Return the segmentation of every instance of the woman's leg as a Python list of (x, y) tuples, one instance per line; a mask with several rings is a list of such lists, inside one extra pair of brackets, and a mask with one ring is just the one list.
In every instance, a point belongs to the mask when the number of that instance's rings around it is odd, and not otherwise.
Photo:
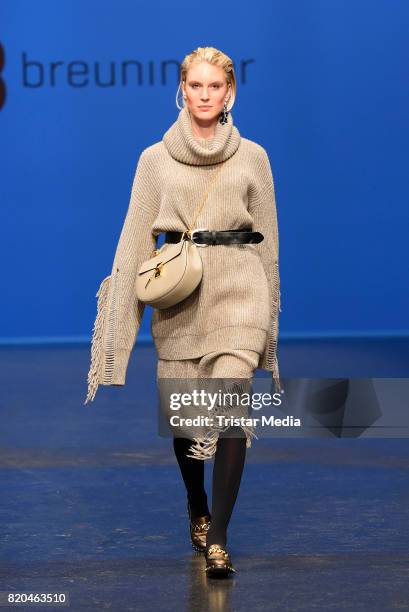
[(186, 456), (187, 450), (192, 443), (192, 439), (173, 437), (173, 446), (174, 450), (186, 489), (191, 510), (192, 518), (207, 515), (209, 514), (207, 496), (204, 485), (204, 460), (199, 460), (192, 458)]
[[(237, 497), (244, 467), (246, 454), (246, 435), (241, 427), (230, 427), (227, 431), (231, 437), (219, 436), (215, 455), (212, 482), (212, 521), (208, 531), (206, 544), (207, 548), (212, 544), (218, 544), (225, 546), (227, 542), (227, 529)], [(259, 356), (257, 352), (249, 350), (232, 350), (228, 352), (217, 352), (209, 354), (203, 357), (200, 366), (200, 375), (215, 378), (240, 378), (251, 379), (258, 364)]]
[(246, 454), (246, 439), (242, 429), (238, 427), (233, 427), (229, 430), (234, 430), (238, 436), (240, 431), (243, 437), (231, 437), (219, 438), (216, 451), (213, 470), (212, 489), (212, 521), (207, 534), (206, 544), (207, 548), (212, 544), (216, 543), (225, 546), (227, 542), (227, 529), (237, 497), (243, 472)]
[[(191, 511), (192, 518), (203, 516), (209, 514), (207, 496), (204, 485), (204, 460), (198, 460), (187, 456), (188, 449), (192, 443), (191, 438), (177, 437), (173, 437), (173, 448), (185, 486)], [(157, 378), (195, 378), (197, 375), (197, 367), (201, 358), (187, 360), (158, 360), (157, 373)]]

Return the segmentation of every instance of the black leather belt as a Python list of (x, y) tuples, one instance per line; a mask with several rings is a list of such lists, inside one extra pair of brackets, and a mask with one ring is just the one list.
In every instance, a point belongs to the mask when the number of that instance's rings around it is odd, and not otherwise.
[[(221, 244), (235, 244), (258, 243), (260, 242), (265, 238), (261, 232), (255, 232), (247, 230), (209, 230), (202, 228), (192, 230), (191, 235), (191, 240), (198, 246), (205, 246)], [(165, 234), (165, 242), (174, 243), (178, 242), (181, 240), (183, 232), (177, 231), (167, 231)]]

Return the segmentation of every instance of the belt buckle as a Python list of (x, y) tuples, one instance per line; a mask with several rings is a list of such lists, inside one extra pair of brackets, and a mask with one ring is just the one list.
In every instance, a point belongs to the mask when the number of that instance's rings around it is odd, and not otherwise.
[(193, 237), (195, 232), (200, 231), (210, 231), (209, 229), (205, 228), (196, 228), (191, 232), (190, 236), (193, 243), (198, 247), (207, 247), (210, 245), (206, 244), (199, 244), (194, 241)]

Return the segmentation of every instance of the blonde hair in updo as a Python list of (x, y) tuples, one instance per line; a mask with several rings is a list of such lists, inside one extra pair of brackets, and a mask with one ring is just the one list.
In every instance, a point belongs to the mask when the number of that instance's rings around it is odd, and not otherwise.
[(206, 61), (211, 64), (223, 68), (226, 76), (227, 83), (230, 83), (231, 87), (230, 98), (228, 103), (227, 110), (230, 111), (234, 104), (237, 89), (236, 84), (236, 78), (233, 63), (230, 57), (221, 51), (213, 47), (199, 47), (185, 57), (181, 65), (179, 86), (176, 95), (176, 106), (180, 111), (185, 104), (182, 94), (182, 102), (183, 106), (179, 106), (179, 95), (182, 90), (182, 83), (185, 81), (188, 70), (192, 65), (194, 63), (198, 63), (202, 61)]

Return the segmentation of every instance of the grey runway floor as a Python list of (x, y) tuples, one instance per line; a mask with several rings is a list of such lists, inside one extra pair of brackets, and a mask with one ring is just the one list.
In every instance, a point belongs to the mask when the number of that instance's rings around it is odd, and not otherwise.
[[(229, 528), (228, 545), (237, 573), (229, 580), (207, 580), (204, 557), (190, 548), (184, 489), (169, 438), (158, 437), (155, 397), (155, 351), (147, 346), (136, 347), (129, 364), (127, 384), (124, 388), (100, 387), (94, 402), (83, 406), (89, 351), (89, 347), (17, 347), (0, 349), (1, 392), (0, 471), (1, 506), (0, 591), (68, 593), (71, 610), (176, 610), (180, 611), (351, 610), (409, 610), (409, 554), (408, 550), (409, 498), (409, 439), (260, 439), (249, 449), (238, 499)], [(284, 376), (315, 376), (312, 361), (322, 376), (408, 376), (407, 343), (395, 341), (383, 346), (363, 341), (349, 345), (290, 343), (283, 347)], [(210, 500), (211, 462), (206, 463), (207, 488)], [(56, 610), (63, 607), (25, 607), (19, 609)], [(335, 362), (340, 370), (329, 369)]]

